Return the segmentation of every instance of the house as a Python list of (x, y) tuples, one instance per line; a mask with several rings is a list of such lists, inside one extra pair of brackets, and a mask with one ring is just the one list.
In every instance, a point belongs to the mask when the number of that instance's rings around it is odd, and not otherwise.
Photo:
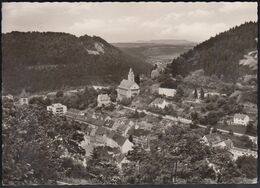
[(110, 87), (101, 86), (93, 85), (93, 88), (96, 90), (108, 89)]
[(203, 95), (206, 97), (216, 96), (220, 96), (220, 93), (216, 92), (207, 92)]
[(149, 148), (149, 139), (150, 131), (142, 129), (137, 129), (133, 128), (128, 131), (128, 135), (131, 135), (133, 140), (133, 142), (134, 144), (142, 146), (144, 148)]
[(150, 106), (155, 107), (162, 109), (163, 109), (170, 104), (170, 103), (165, 100), (166, 99), (160, 98), (156, 98), (151, 104), (150, 102)]
[(233, 157), (234, 161), (235, 160), (240, 156), (250, 156), (250, 155), (254, 157), (255, 158), (259, 157), (258, 156), (257, 151), (253, 151), (248, 149), (245, 149), (234, 147), (229, 151), (232, 153)]
[[(100, 128), (99, 126), (95, 132), (95, 141), (96, 143), (94, 144), (99, 145), (105, 145), (107, 142), (107, 135), (106, 137), (107, 133), (107, 129), (103, 127), (100, 126)], [(90, 134), (93, 135), (93, 133)]]
[(19, 96), (19, 104), (22, 105), (28, 105), (29, 103), (29, 96), (26, 92), (24, 88)]
[(165, 96), (168, 97), (174, 97), (176, 93), (176, 89), (165, 88), (161, 88), (161, 86), (158, 90), (159, 95)]
[(229, 150), (233, 148), (234, 147), (233, 144), (232, 140), (228, 139), (226, 140), (221, 139), (219, 135), (216, 133), (212, 133), (214, 134), (209, 134), (204, 136), (202, 139), (206, 145), (214, 147), (225, 148), (227, 148)]
[(100, 107), (104, 105), (105, 106), (109, 105), (111, 101), (109, 96), (107, 95), (109, 94), (99, 94), (97, 98), (97, 106)]
[(104, 127), (106, 127), (110, 129), (112, 129), (113, 125), (114, 125), (115, 121), (111, 119), (106, 119), (104, 123)]
[(234, 146), (232, 140), (228, 139), (226, 140), (224, 140), (218, 143), (217, 143), (214, 145), (212, 146), (214, 147), (227, 148), (229, 150), (233, 148)]
[(128, 140), (129, 139), (117, 133), (111, 131), (109, 132), (108, 132), (107, 136), (107, 140), (106, 144), (111, 147), (119, 147), (121, 152), (122, 154), (123, 152), (123, 154), (128, 152), (128, 151), (132, 150), (133, 144), (133, 143)]
[(136, 82), (135, 83), (134, 74), (132, 69), (131, 67), (128, 75), (128, 79), (123, 79), (117, 89), (117, 98), (118, 100), (122, 100), (124, 98), (130, 98), (134, 96), (139, 94), (140, 90), (140, 88)]
[(134, 122), (128, 119), (124, 118), (117, 118), (114, 123), (112, 127), (112, 131), (113, 130), (120, 134), (124, 136), (126, 136), (128, 131), (134, 124)]
[(234, 115), (234, 122), (233, 120), (234, 124), (242, 125), (246, 125), (245, 126), (249, 123), (249, 119), (250, 120), (248, 115), (237, 113)]
[(47, 111), (50, 111), (54, 114), (61, 115), (66, 113), (67, 112), (67, 108), (66, 106), (59, 103), (55, 103), (57, 104), (52, 104), (51, 106), (47, 106)]
[(135, 124), (135, 129), (141, 129), (151, 131), (153, 126), (155, 126), (153, 124), (149, 123), (146, 121), (142, 121)]
[(211, 146), (215, 145), (216, 144), (221, 142), (222, 141), (219, 135), (215, 133), (211, 134), (209, 134), (204, 136), (202, 139), (206, 145)]
[(130, 128), (132, 128), (134, 126), (134, 122), (129, 120), (126, 120), (120, 127), (119, 125), (116, 131), (120, 134), (124, 136), (127, 136), (127, 134)]

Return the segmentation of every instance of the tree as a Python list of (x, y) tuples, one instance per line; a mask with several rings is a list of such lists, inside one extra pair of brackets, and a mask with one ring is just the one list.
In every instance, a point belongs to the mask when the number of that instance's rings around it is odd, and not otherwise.
[(230, 129), (229, 131), (229, 135), (233, 135), (234, 134), (233, 130)]
[(119, 174), (119, 170), (114, 160), (108, 158), (108, 151), (106, 147), (99, 146), (94, 148), (92, 153), (91, 158), (87, 163), (86, 171), (88, 172), (88, 177), (95, 182), (103, 184), (117, 184), (121, 182), (121, 179)]
[(176, 95), (178, 95), (181, 99), (184, 95), (184, 90), (182, 86), (180, 85), (178, 85), (177, 88)]
[(257, 135), (257, 131), (256, 126), (255, 128), (252, 122), (253, 121), (250, 121), (246, 128), (246, 130), (245, 134), (252, 135), (254, 136)]
[(192, 121), (197, 121), (199, 117), (198, 114), (198, 112), (197, 111), (193, 111), (191, 114), (191, 117)]
[(215, 127), (213, 127), (212, 133), (216, 133), (217, 132), (217, 128)]
[(210, 125), (216, 125), (219, 119), (218, 114), (216, 111), (211, 111), (208, 113), (207, 120)]
[(204, 98), (205, 93), (204, 92), (203, 88), (200, 88), (200, 99), (203, 100)]
[(66, 169), (63, 168), (63, 164), (65, 159), (60, 156), (68, 149), (68, 155), (74, 155), (81, 159), (85, 154), (85, 150), (77, 143), (83, 139), (83, 135), (79, 135), (80, 127), (76, 122), (70, 122), (65, 119), (67, 118), (58, 117), (54, 116), (38, 105), (33, 106), (26, 106), (19, 108), (12, 106), (8, 109), (4, 108), (3, 119), (4, 126), (2, 135), (3, 137), (3, 170), (4, 174), (3, 179), (4, 184), (26, 185), (31, 184), (49, 184), (57, 179), (66, 175)]
[(197, 88), (195, 88), (194, 93), (194, 98), (197, 99), (198, 97)]
[(238, 167), (241, 171), (242, 173), (246, 175), (246, 177), (252, 179), (257, 177), (257, 159), (252, 156), (248, 156), (242, 155), (244, 156), (239, 156), (236, 161), (236, 163)]
[(140, 84), (140, 78), (139, 74), (137, 74), (134, 79), (135, 79), (135, 81), (139, 86)]
[(57, 99), (58, 98), (62, 98), (64, 96), (64, 92), (62, 91), (58, 91), (56, 94)]

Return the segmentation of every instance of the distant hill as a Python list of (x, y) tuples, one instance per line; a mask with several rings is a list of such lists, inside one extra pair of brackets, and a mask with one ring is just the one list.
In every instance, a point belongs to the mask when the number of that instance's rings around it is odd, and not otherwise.
[[(257, 44), (256, 40), (257, 36), (257, 23), (253, 22), (247, 22), (239, 26), (234, 27), (227, 31), (221, 33), (209, 39), (204, 42), (199, 44), (192, 49), (175, 59), (173, 59), (172, 63), (168, 67), (167, 72), (175, 76), (179, 74), (184, 75), (184, 76), (195, 70), (202, 69), (204, 70), (206, 75), (215, 75), (223, 78), (227, 81), (235, 81), (241, 76), (245, 74), (256, 74), (256, 70), (253, 69), (245, 71), (243, 63), (240, 63), (246, 53), (247, 54), (257, 48)], [(254, 63), (251, 63), (251, 67), (255, 67)]]
[(186, 40), (182, 40), (170, 39), (163, 39), (159, 40), (154, 40), (146, 41), (140, 40), (135, 43), (145, 43), (160, 44), (178, 45), (194, 46), (198, 43)]
[(111, 43), (115, 46), (119, 48), (123, 51), (131, 55), (144, 60), (150, 63), (155, 63), (158, 61), (162, 62), (163, 61), (167, 63), (180, 54), (185, 52), (192, 48), (192, 47), (196, 45), (196, 43), (184, 40), (153, 40), (149, 41), (139, 41), (131, 43)]
[(123, 77), (127, 76), (130, 66), (134, 69), (135, 73), (144, 73), (149, 72), (150, 65), (139, 59), (123, 52), (118, 48), (113, 46), (100, 37), (94, 36), (93, 37), (86, 35), (79, 37), (66, 33), (46, 32), (10, 32), (12, 33), (2, 34), (2, 64), (3, 82), (2, 87), (5, 92), (15, 93), (20, 92), (23, 87), (32, 92), (46, 90), (58, 89), (67, 86), (77, 86), (95, 83), (118, 83)]

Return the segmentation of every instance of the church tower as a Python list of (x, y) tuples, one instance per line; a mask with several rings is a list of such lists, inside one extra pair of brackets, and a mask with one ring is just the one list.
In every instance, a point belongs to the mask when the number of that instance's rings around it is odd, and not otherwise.
[(128, 81), (134, 82), (135, 81), (134, 77), (135, 79), (134, 74), (132, 68), (130, 68), (128, 76)]

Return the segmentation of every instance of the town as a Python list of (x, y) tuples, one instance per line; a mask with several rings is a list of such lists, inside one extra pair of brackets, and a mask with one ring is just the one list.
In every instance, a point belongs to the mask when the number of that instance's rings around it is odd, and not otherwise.
[(257, 2), (81, 2), (33, 2), (3, 2), (2, 7), (2, 91), (2, 184), (6, 186), (59, 185), (173, 185), (216, 184), (220, 187), (225, 184), (243, 184), (258, 187), (258, 76), (258, 29)]
[[(52, 92), (41, 95), (30, 95), (24, 90), (17, 98), (11, 95), (3, 96), (3, 100), (13, 101), (16, 106), (21, 108), (27, 105), (40, 105), (44, 106), (45, 110), (57, 117), (64, 117), (71, 121), (78, 122), (83, 128), (81, 132), (85, 138), (80, 142), (80, 146), (85, 150), (85, 157), (80, 159), (68, 153), (64, 154), (86, 167), (88, 159), (90, 161), (95, 147), (107, 147), (112, 149), (112, 153), (108, 152), (115, 159), (118, 166), (121, 169), (130, 163), (126, 156), (130, 152), (137, 146), (149, 152), (154, 143), (158, 138), (158, 134), (164, 132), (170, 127), (181, 128), (188, 132), (194, 132), (199, 133), (201, 142), (212, 148), (220, 148), (226, 150), (234, 161), (243, 156), (252, 156), (257, 159), (257, 138), (256, 134), (257, 112), (257, 108), (256, 104), (243, 104), (244, 107), (238, 106), (236, 110), (219, 115), (213, 113), (215, 103), (218, 108), (226, 108), (226, 103), (233, 99), (228, 93), (207, 89), (202, 87), (193, 89), (184, 87), (184, 79), (179, 76), (175, 79), (166, 80), (161, 86), (158, 82), (164, 68), (156, 65), (152, 71), (150, 76), (142, 75), (139, 77), (135, 76), (132, 68), (130, 68), (127, 79), (123, 79), (117, 87), (103, 86), (89, 86), (84, 89), (76, 89), (65, 91)], [(70, 101), (81, 93), (87, 93), (89, 102), (88, 107), (77, 106)], [(207, 159), (208, 165), (213, 165), (216, 172), (217, 172), (214, 162)], [(166, 84), (175, 84), (179, 85), (174, 89)], [(234, 101), (230, 108), (237, 105)], [(249, 110), (243, 110), (246, 106)]]

